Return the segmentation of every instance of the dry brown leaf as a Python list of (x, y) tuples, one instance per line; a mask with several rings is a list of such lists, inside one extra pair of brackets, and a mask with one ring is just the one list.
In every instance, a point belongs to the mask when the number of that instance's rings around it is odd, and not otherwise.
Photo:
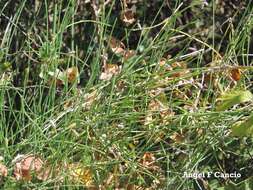
[(160, 103), (159, 105), (158, 101), (154, 100), (151, 100), (148, 106), (148, 112), (145, 117), (145, 120), (144, 125), (148, 125), (152, 123), (153, 121), (153, 115), (152, 111), (153, 112), (159, 111), (160, 107)]
[[(188, 70), (187, 68), (187, 64), (184, 62), (176, 62), (170, 63), (172, 64), (166, 63), (166, 58), (161, 58), (159, 62), (158, 61), (159, 69), (157, 73), (155, 73), (154, 78), (156, 85), (156, 87), (167, 87), (168, 83), (171, 83), (171, 80), (178, 79), (182, 79), (178, 81), (177, 85), (181, 86), (182, 85), (188, 84), (194, 81), (192, 77), (190, 78), (184, 79), (184, 77), (188, 75), (190, 72), (189, 68)], [(167, 75), (168, 74), (170, 75)]]
[(127, 26), (131, 25), (132, 24), (136, 21), (135, 17), (135, 13), (133, 9), (126, 9), (122, 11), (120, 17), (121, 21)]
[(148, 106), (148, 110), (153, 111), (160, 111), (162, 105), (161, 104), (158, 100), (153, 100), (155, 99), (151, 100)]
[(239, 81), (241, 77), (241, 73), (240, 69), (236, 68), (232, 68), (234, 69), (231, 69), (230, 74), (231, 72), (231, 76), (234, 81)]
[(78, 81), (78, 84), (79, 82), (79, 80), (78, 80), (79, 76), (79, 72), (77, 67), (73, 67), (69, 68), (65, 71), (66, 73), (67, 78), (69, 83), (75, 83), (73, 82)]
[(126, 50), (124, 53), (124, 61), (128, 60), (129, 59), (135, 55), (137, 53), (133, 50)]
[(143, 156), (140, 161), (140, 164), (145, 167), (150, 168), (154, 167), (155, 165), (156, 159), (153, 153), (149, 152), (145, 152)]
[(171, 64), (171, 66), (173, 69), (174, 70), (179, 70), (178, 72), (174, 72), (172, 75), (172, 77), (176, 78), (177, 77), (181, 77), (189, 73), (190, 72), (187, 68), (187, 64), (184, 62), (175, 62)]
[(175, 142), (178, 143), (182, 143), (184, 141), (185, 137), (183, 134), (180, 134), (176, 132), (174, 134), (169, 137)]
[(69, 165), (65, 162), (61, 162), (53, 165), (51, 163), (47, 162), (45, 162), (42, 169), (36, 173), (37, 175), (36, 174), (37, 179), (44, 181), (51, 179), (55, 180), (53, 181), (63, 182), (65, 177), (65, 175), (68, 171), (68, 169)]
[(80, 182), (86, 186), (91, 186), (93, 184), (92, 173), (90, 169), (89, 168), (82, 165), (78, 163), (73, 163), (68, 166), (68, 170), (72, 180), (75, 182)]
[[(151, 113), (148, 113), (145, 117), (144, 125), (148, 125), (152, 123), (153, 122), (153, 118)], [(141, 122), (142, 122), (142, 121), (141, 120)]]
[[(79, 82), (79, 72), (77, 67), (71, 67), (69, 68), (64, 71), (59, 70), (61, 69), (57, 69), (54, 71), (48, 71), (49, 79), (47, 82), (48, 85), (52, 85), (52, 84), (56, 83), (56, 86), (59, 87), (65, 84), (65, 82), (72, 83), (74, 83), (76, 80), (78, 84)], [(41, 77), (43, 78), (43, 74)]]
[(116, 89), (118, 92), (122, 92), (126, 89), (127, 85), (126, 85), (125, 81), (121, 80), (119, 80), (116, 85)]
[(115, 190), (154, 190), (146, 187), (143, 187), (131, 184), (126, 184), (125, 187), (119, 188), (115, 188)]
[(12, 161), (15, 165), (14, 166), (14, 175), (17, 180), (22, 180), (29, 181), (33, 178), (32, 177), (33, 172), (37, 178), (38, 173), (39, 174), (43, 167), (43, 163), (44, 163), (38, 156), (32, 155), (19, 155)]
[(113, 37), (111, 37), (109, 41), (109, 45), (112, 51), (113, 52), (117, 54), (124, 54), (125, 51), (125, 47), (124, 43), (123, 43), (119, 40)]
[(56, 86), (59, 87), (63, 85), (64, 84), (62, 80), (56, 79)]
[(171, 65), (167, 64), (166, 63), (167, 59), (165, 58), (161, 58), (160, 62), (159, 60), (159, 65), (161, 68), (165, 68), (166, 71), (172, 71), (173, 69)]
[(219, 75), (219, 73), (214, 73), (210, 72), (212, 73), (205, 73), (204, 76), (204, 85), (206, 88), (210, 85), (211, 85), (216, 88), (218, 87)]
[(175, 115), (175, 111), (174, 113), (173, 110), (169, 108), (165, 109), (167, 110), (162, 110), (160, 113), (161, 119), (162, 117), (162, 122), (163, 124), (167, 124), (171, 121), (171, 117)]
[(113, 76), (113, 74), (104, 72), (102, 72), (99, 79), (102, 80), (110, 80)]
[(187, 68), (187, 64), (184, 62), (173, 62), (171, 65), (173, 69), (179, 68), (182, 69), (186, 69)]
[(82, 104), (82, 108), (85, 110), (90, 110), (92, 105), (93, 105), (94, 102), (100, 98), (100, 94), (99, 94), (98, 90), (94, 90), (93, 92), (84, 94), (84, 103)]
[(51, 86), (52, 85), (56, 84), (56, 87), (60, 87), (64, 85), (64, 82), (62, 80), (58, 79), (55, 77), (49, 77), (51, 78), (47, 81), (47, 85)]
[(51, 163), (47, 162), (46, 161), (43, 165), (43, 167), (38, 173), (36, 176), (39, 180), (41, 180), (45, 181), (51, 179), (52, 179), (59, 182), (63, 182), (64, 180), (65, 175), (68, 169), (68, 164), (66, 162), (62, 162), (52, 165)]
[(103, 187), (106, 189), (113, 184), (116, 190), (119, 186), (120, 188), (120, 182), (119, 178), (120, 178), (119, 176), (120, 170), (118, 165), (116, 165), (113, 167), (113, 171), (108, 174), (106, 179), (105, 179), (103, 183)]
[(8, 173), (8, 170), (6, 166), (1, 163), (0, 164), (0, 182), (2, 177), (7, 177)]
[[(165, 105), (160, 101), (156, 99), (152, 99), (149, 104), (148, 107), (148, 113), (146, 115), (144, 125), (148, 125), (152, 123), (155, 115), (159, 115), (162, 120), (162, 123), (166, 123), (168, 118), (169, 117), (174, 115), (174, 113), (169, 107)], [(155, 113), (153, 112), (157, 112), (157, 114)]]
[(166, 65), (166, 60), (167, 59), (163, 58), (159, 61), (159, 66), (162, 67)]
[(73, 104), (74, 103), (70, 100), (69, 100), (65, 101), (65, 103), (63, 105), (63, 109), (66, 110), (72, 106)]
[(101, 73), (100, 78), (100, 80), (110, 80), (114, 75), (118, 75), (121, 71), (121, 66), (119, 66), (116, 64), (105, 64), (104, 69), (105, 70)]
[[(44, 181), (48, 180), (51, 176), (52, 172), (52, 167), (50, 166), (44, 166), (38, 173), (36, 177), (40, 180)], [(60, 172), (56, 169), (55, 170), (54, 172), (58, 171), (56, 172), (59, 174), (58, 172)]]
[(213, 73), (204, 73), (204, 81), (203, 79), (204, 83), (204, 84), (208, 85), (214, 81), (215, 79), (215, 74)]
[(120, 67), (116, 64), (106, 64), (105, 67), (105, 71), (109, 73), (115, 74), (119, 74), (120, 70)]
[[(49, 78), (48, 79), (47, 84), (50, 85), (56, 84), (57, 87), (59, 87), (63, 85), (64, 83), (64, 79), (66, 78), (64, 72), (63, 72), (59, 69), (54, 70), (56, 71), (48, 71)], [(43, 79), (43, 74), (41, 76)]]

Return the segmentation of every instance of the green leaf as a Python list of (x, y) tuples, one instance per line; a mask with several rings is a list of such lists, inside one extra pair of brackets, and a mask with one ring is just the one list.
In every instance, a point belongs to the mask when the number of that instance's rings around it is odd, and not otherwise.
[(238, 123), (233, 126), (232, 125), (231, 131), (232, 129), (232, 135), (242, 137), (246, 136), (250, 136), (253, 135), (253, 114), (251, 114), (251, 115), (246, 121), (239, 123)]
[(10, 69), (12, 66), (10, 62), (5, 62), (1, 63), (0, 61), (0, 73), (2, 73)]
[(216, 110), (219, 111), (223, 111), (228, 109), (237, 104), (246, 102), (251, 101), (253, 100), (253, 96), (251, 92), (249, 91), (233, 90), (235, 91), (231, 91), (223, 95), (219, 98), (217, 99), (221, 101), (220, 105), (217, 106)]

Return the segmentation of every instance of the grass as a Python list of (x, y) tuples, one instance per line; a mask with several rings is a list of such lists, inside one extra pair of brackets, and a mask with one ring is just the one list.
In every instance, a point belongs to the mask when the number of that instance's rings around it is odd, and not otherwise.
[[(157, 6), (156, 11), (144, 3), (137, 3), (137, 23), (124, 27), (118, 16), (120, 3), (113, 1), (104, 6), (94, 4), (88, 8), (82, 1), (60, 1), (56, 3), (45, 1), (37, 1), (33, 4), (25, 0), (18, 2), (4, 1), (0, 3), (1, 26), (0, 67), (0, 154), (3, 158), (2, 163), (8, 167), (9, 175), (1, 180), (1, 189), (100, 189), (180, 189), (252, 189), (252, 137), (238, 138), (230, 135), (230, 127), (238, 121), (243, 120), (251, 113), (251, 104), (244, 103), (224, 111), (216, 111), (217, 99), (222, 94), (232, 89), (245, 89), (252, 90), (251, 81), (252, 69), (251, 52), (252, 10), (251, 1), (245, 5), (243, 12), (231, 10), (231, 18), (222, 23), (220, 17), (216, 15), (219, 7), (212, 1), (202, 9), (202, 1), (185, 2), (177, 0), (173, 1), (169, 13), (164, 10), (166, 6), (163, 1), (153, 2)], [(17, 181), (12, 174), (14, 167), (12, 160), (19, 154), (30, 154), (37, 155), (53, 167), (57, 174), (48, 180)], [(70, 163), (79, 163), (90, 173), (83, 176), (92, 175), (92, 187), (87, 186), (86, 182), (74, 182), (65, 170)], [(183, 177), (184, 173), (203, 172), (209, 171), (227, 173), (237, 172), (241, 174), (240, 178), (223, 179), (214, 177), (201, 179), (187, 179)], [(56, 69), (65, 70), (72, 67), (78, 67), (80, 83), (66, 81), (61, 85), (49, 74), (57, 75)], [(112, 36), (122, 41), (128, 50), (133, 49), (137, 53), (129, 59), (125, 60), (110, 49), (109, 40)], [(100, 80), (104, 62), (121, 65), (122, 71), (108, 80)], [(230, 67), (239, 67), (243, 73), (238, 82), (230, 78)], [(165, 59), (165, 67), (158, 64)], [(197, 15), (186, 17), (189, 12)], [(210, 17), (203, 16), (204, 12), (208, 13)]]

